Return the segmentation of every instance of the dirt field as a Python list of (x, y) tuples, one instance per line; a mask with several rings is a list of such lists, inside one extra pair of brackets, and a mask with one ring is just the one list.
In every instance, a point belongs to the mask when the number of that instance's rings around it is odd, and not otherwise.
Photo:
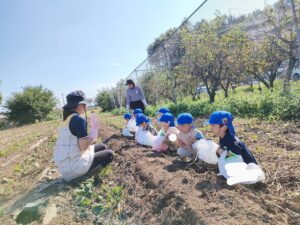
[[(101, 127), (100, 134), (102, 140), (110, 146), (115, 152), (115, 159), (112, 165), (112, 175), (108, 178), (124, 188), (122, 204), (120, 208), (122, 216), (118, 221), (108, 219), (104, 224), (300, 224), (300, 124), (293, 122), (287, 123), (240, 119), (235, 120), (238, 136), (247, 143), (266, 172), (267, 177), (265, 182), (253, 185), (232, 187), (227, 185), (225, 179), (218, 175), (217, 167), (205, 164), (198, 164), (186, 165), (179, 162), (175, 156), (151, 153), (151, 149), (136, 145), (134, 141), (120, 136), (122, 118), (108, 114), (100, 114)], [(74, 185), (67, 184), (62, 181), (51, 160), (52, 154), (58, 123), (53, 122), (48, 124), (34, 125), (0, 132), (1, 153), (12, 140), (10, 133), (14, 132), (14, 140), (24, 138), (33, 132), (39, 132), (39, 137), (17, 149), (6, 151), (5, 156), (0, 157), (0, 164), (2, 168), (0, 175), (1, 188), (0, 207), (2, 216), (0, 220), (4, 224), (75, 224), (95, 224), (94, 218), (90, 216), (83, 218), (73, 200)], [(39, 204), (45, 207), (40, 207), (32, 220), (25, 219), (20, 215), (27, 202), (33, 204), (32, 208)], [(197, 124), (207, 137), (212, 137), (207, 127), (202, 127), (203, 120), (199, 119)]]

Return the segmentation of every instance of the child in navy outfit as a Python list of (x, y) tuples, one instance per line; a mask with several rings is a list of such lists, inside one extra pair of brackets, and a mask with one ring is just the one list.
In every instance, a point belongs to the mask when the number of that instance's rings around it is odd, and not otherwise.
[(245, 163), (250, 164), (248, 163), (253, 163), (257, 164), (256, 160), (251, 152), (244, 143), (237, 138), (235, 134), (235, 130), (233, 124), (233, 117), (231, 113), (226, 111), (217, 111), (212, 113), (209, 119), (209, 123), (211, 127), (211, 129), (213, 133), (216, 137), (219, 137), (219, 142), (220, 146), (218, 150), (217, 149), (217, 154), (221, 155), (226, 149), (227, 153), (227, 157), (233, 155), (240, 155)]

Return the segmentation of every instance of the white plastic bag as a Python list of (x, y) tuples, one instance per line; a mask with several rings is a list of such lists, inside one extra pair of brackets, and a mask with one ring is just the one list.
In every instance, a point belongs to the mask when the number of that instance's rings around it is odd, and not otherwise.
[(228, 178), (227, 180), (227, 184), (230, 185), (234, 185), (239, 183), (244, 184), (252, 184), (256, 183), (265, 179), (265, 175), (261, 168), (257, 165), (254, 163), (247, 164), (245, 163), (247, 166), (245, 170), (241, 170), (234, 176)]
[(197, 141), (191, 146), (197, 151), (197, 155), (199, 159), (207, 163), (212, 164), (217, 164), (218, 162), (218, 158), (216, 154), (216, 153), (218, 146), (217, 144), (210, 140), (202, 139), (201, 139)]
[(158, 136), (155, 140), (153, 144), (153, 151), (160, 152), (164, 152), (168, 149), (168, 145), (167, 145), (163, 143), (166, 137), (164, 136)]
[(127, 128), (129, 132), (136, 132), (138, 128), (136, 125), (136, 123), (134, 119), (130, 119), (127, 124)]
[(264, 173), (261, 168), (257, 165), (253, 163), (247, 164), (245, 163), (240, 155), (236, 155), (226, 158), (227, 152), (228, 151), (224, 151), (221, 156), (218, 162), (218, 165), (220, 173), (227, 179), (227, 184), (230, 185), (234, 185), (239, 183), (242, 184), (251, 184), (256, 183), (265, 179), (265, 177)]
[(146, 131), (139, 127), (136, 133), (136, 139), (137, 143), (141, 144), (142, 145), (150, 146), (152, 147), (156, 138), (158, 137), (153, 135), (148, 131)]
[(227, 158), (226, 159), (227, 153), (227, 151), (224, 151), (221, 155), (218, 161), (218, 167), (220, 172), (226, 179), (230, 177), (228, 174), (228, 172), (225, 167), (226, 164), (233, 163), (243, 163), (243, 160), (241, 156), (239, 155), (231, 156)]
[(128, 129), (129, 128), (123, 128), (122, 133), (123, 136), (128, 137), (133, 137), (135, 136), (131, 133), (130, 132)]

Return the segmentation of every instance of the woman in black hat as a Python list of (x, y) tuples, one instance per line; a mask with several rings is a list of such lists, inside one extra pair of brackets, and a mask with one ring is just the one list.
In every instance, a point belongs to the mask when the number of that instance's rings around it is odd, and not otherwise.
[(142, 88), (134, 84), (133, 80), (129, 79), (126, 83), (126, 86), (128, 86), (128, 88), (126, 91), (126, 96), (125, 94), (126, 100), (126, 105), (127, 109), (135, 110), (136, 108), (140, 108), (144, 113), (145, 107), (147, 104)]
[(113, 154), (111, 150), (107, 150), (107, 147), (103, 144), (92, 145), (98, 135), (92, 132), (88, 135), (87, 130), (87, 121), (81, 116), (85, 114), (86, 118), (86, 109), (85, 94), (81, 91), (75, 91), (67, 95), (67, 103), (63, 108), (63, 114), (64, 126), (60, 129), (54, 152), (54, 160), (60, 172), (66, 181), (68, 181), (81, 176), (98, 166), (105, 166), (113, 160)]

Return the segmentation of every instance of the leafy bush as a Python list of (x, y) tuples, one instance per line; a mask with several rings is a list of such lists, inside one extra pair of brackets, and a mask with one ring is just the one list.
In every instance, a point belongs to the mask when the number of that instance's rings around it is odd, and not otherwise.
[(107, 89), (101, 89), (103, 90), (99, 91), (97, 95), (95, 100), (97, 105), (102, 108), (103, 111), (108, 111), (114, 109), (113, 98), (111, 92)]
[(57, 109), (59, 108), (55, 109), (49, 113), (45, 119), (46, 121), (61, 120), (62, 120), (62, 116), (63, 114), (62, 109)]
[(6, 119), (8, 118), (0, 118), (0, 131), (6, 129), (10, 128), (11, 126), (8, 120)]
[[(233, 115), (243, 117), (254, 117), (266, 119), (271, 119), (292, 120), (300, 118), (300, 81), (291, 83), (291, 90), (290, 94), (282, 95), (282, 82), (277, 80), (274, 84), (273, 92), (263, 86), (261, 91), (258, 90), (257, 85), (254, 85), (254, 90), (250, 92), (249, 86), (238, 87), (235, 92), (230, 92), (229, 98), (224, 98), (223, 91), (218, 92), (214, 103), (210, 103), (208, 96), (204, 96), (199, 100), (193, 102), (191, 98), (187, 98), (177, 104), (172, 103), (168, 103), (156, 106), (147, 106), (145, 112), (146, 115), (154, 117), (159, 108), (163, 106), (168, 107), (172, 113), (176, 116), (183, 112), (189, 112), (196, 117), (208, 117), (213, 111), (222, 110), (230, 111)], [(113, 114), (118, 115), (124, 114), (126, 110), (123, 108), (119, 110), (112, 110)]]
[(112, 110), (111, 114), (112, 112), (112, 114), (117, 116), (125, 114), (127, 111), (127, 109), (123, 107), (121, 108), (120, 108)]
[(291, 94), (287, 95), (281, 95), (282, 85), (280, 81), (276, 81), (272, 92), (264, 88), (263, 87), (262, 92), (255, 90), (253, 92), (245, 91), (249, 87), (240, 87), (236, 89), (236, 93), (231, 93), (230, 97), (224, 98), (219, 92), (214, 103), (209, 103), (209, 98), (203, 98), (197, 101), (186, 100), (177, 104), (171, 103), (154, 107), (155, 106), (148, 106), (146, 110), (147, 115), (154, 116), (156, 111), (162, 106), (167, 106), (175, 116), (183, 112), (190, 112), (193, 116), (198, 117), (198, 116), (205, 117), (209, 116), (214, 110), (223, 110), (230, 111), (233, 115), (243, 117), (255, 117), (267, 119), (272, 119), (291, 120), (300, 118), (300, 82), (292, 82)]
[(52, 112), (57, 102), (56, 98), (51, 90), (45, 89), (41, 86), (28, 86), (24, 88), (23, 87), (23, 91), (18, 93), (14, 93), (6, 103), (5, 107), (10, 111), (7, 114), (8, 120), (13, 122), (19, 125), (24, 124), (28, 124), (33, 123), (37, 121), (41, 121), (46, 119), (50, 112)]
[(158, 106), (154, 106), (148, 105), (145, 110), (145, 115), (146, 115), (150, 116), (155, 117), (157, 110), (158, 112), (159, 107)]

